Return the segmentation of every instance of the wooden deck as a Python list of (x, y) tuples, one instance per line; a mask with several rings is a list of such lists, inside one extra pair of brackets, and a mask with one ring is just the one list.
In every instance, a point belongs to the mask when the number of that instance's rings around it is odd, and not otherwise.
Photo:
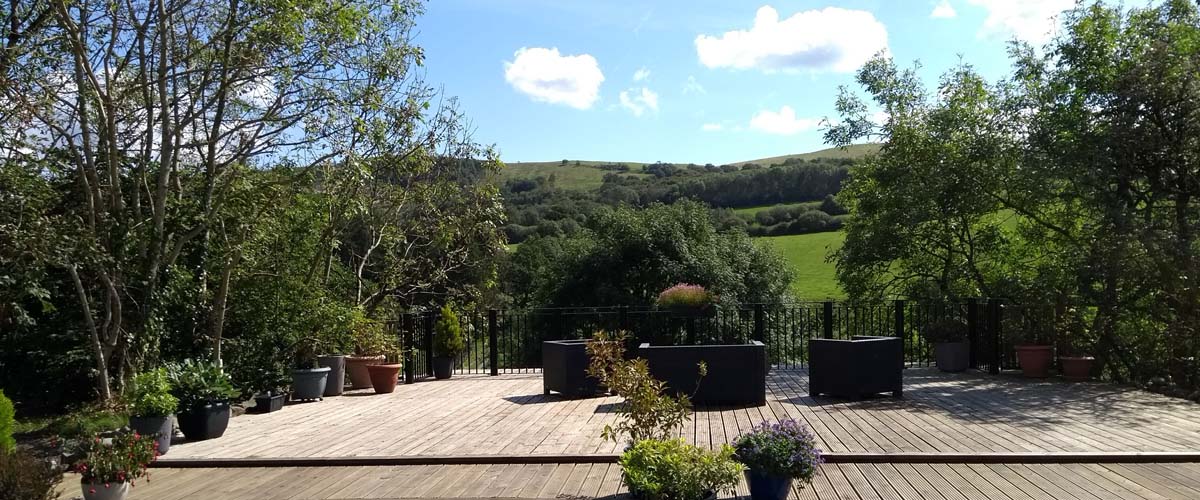
[[(499, 498), (525, 498), (568, 499), (627, 496), (621, 486), (619, 466), (607, 464), (494, 465), (201, 469), (153, 469), (150, 482), (139, 483), (130, 493), (133, 500), (177, 500), (203, 498), (230, 500), (256, 499)], [(986, 499), (1023, 500), (1101, 500), (1116, 499), (1179, 500), (1200, 498), (1200, 464), (1107, 464), (1025, 465), (1001, 464), (824, 464), (811, 487), (791, 493), (793, 499), (885, 500), (968, 500)], [(63, 481), (61, 499), (79, 496), (78, 480), (70, 476)], [(737, 496), (749, 495), (744, 484), (739, 486)]]
[[(748, 408), (699, 408), (680, 435), (690, 442), (709, 447), (728, 442), (753, 424), (789, 417), (804, 420), (814, 429), (823, 450), (837, 452), (924, 452), (945, 453), (1054, 452), (1159, 452), (1200, 451), (1200, 406), (1190, 402), (1101, 383), (1072, 384), (1056, 381), (1033, 381), (1005, 375), (992, 376), (975, 372), (948, 375), (929, 368), (906, 369), (904, 399), (883, 398), (852, 402), (809, 397), (805, 372), (775, 370), (768, 379), (768, 405)], [(208, 441), (174, 444), (165, 459), (204, 458), (425, 456), (567, 454), (606, 454), (618, 452), (618, 446), (598, 438), (604, 424), (614, 422), (615, 397), (572, 400), (543, 395), (540, 373), (497, 376), (456, 376), (451, 380), (403, 385), (387, 396), (360, 390), (320, 402), (290, 405), (275, 414), (235, 416), (223, 438)]]

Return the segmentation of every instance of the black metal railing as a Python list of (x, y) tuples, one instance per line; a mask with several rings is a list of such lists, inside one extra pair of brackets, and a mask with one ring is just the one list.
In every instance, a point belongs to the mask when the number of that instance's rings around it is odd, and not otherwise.
[[(924, 337), (923, 326), (935, 320), (949, 317), (965, 321), (971, 346), (971, 366), (994, 373), (1017, 366), (1011, 346), (1032, 337), (1049, 344), (1057, 343), (1054, 326), (1060, 307), (1049, 305), (1016, 305), (993, 299), (971, 299), (959, 302), (904, 300), (867, 303), (855, 302), (809, 302), (778, 304), (755, 304), (716, 308), (707, 315), (683, 316), (667, 311), (641, 307), (598, 307), (468, 311), (459, 316), (467, 350), (455, 360), (456, 373), (490, 374), (531, 372), (540, 368), (542, 341), (588, 338), (598, 331), (625, 331), (632, 344), (643, 342), (680, 345), (745, 343), (754, 340), (765, 342), (772, 367), (793, 368), (804, 366), (808, 358), (808, 338), (848, 339), (857, 336), (890, 336), (904, 339), (905, 362), (911, 366), (927, 365), (933, 362), (932, 347)], [(405, 349), (405, 377), (409, 380), (432, 375), (435, 311), (403, 315), (392, 324)]]

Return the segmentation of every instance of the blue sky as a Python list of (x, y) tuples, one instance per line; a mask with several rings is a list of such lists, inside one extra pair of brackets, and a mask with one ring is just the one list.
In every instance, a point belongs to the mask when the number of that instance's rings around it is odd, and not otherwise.
[(474, 125), (476, 141), (496, 144), (506, 162), (569, 159), (722, 163), (823, 149), (819, 120), (831, 115), (838, 85), (853, 85), (853, 70), (875, 51), (886, 48), (903, 65), (919, 60), (929, 84), (963, 57), (989, 78), (1001, 77), (1009, 68), (1004, 43), (1014, 37), (1040, 44), (1053, 27), (1049, 17), (1072, 4), (1072, 0), (1032, 0), (778, 1), (770, 3), (710, 0), (639, 2), (560, 0), (431, 0), (418, 24), (417, 42), (425, 48), (427, 80), (458, 99)]

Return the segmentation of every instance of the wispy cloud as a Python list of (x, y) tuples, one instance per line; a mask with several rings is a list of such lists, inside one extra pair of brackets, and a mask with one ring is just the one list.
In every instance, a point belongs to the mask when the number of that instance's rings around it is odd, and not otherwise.
[(633, 81), (636, 82), (642, 81), (648, 78), (651, 73), (649, 69), (642, 67), (635, 71), (632, 77)]
[(956, 17), (957, 13), (953, 7), (949, 2), (949, 0), (942, 0), (936, 4), (930, 15), (931, 18), (936, 18), (947, 19)]
[(988, 15), (978, 33), (982, 37), (992, 36), (1013, 37), (1034, 43), (1041, 43), (1050, 39), (1056, 27), (1056, 17), (1074, 5), (1074, 0), (968, 0), (971, 4), (985, 9)]
[(779, 111), (763, 110), (754, 115), (750, 121), (750, 128), (767, 133), (779, 135), (792, 135), (804, 131), (815, 129), (820, 123), (820, 119), (810, 118), (797, 118), (794, 109), (784, 104)]
[(683, 94), (687, 95), (690, 94), (694, 94), (701, 95), (706, 94), (706, 89), (702, 85), (698, 83), (694, 76), (689, 76), (683, 87)]
[(769, 5), (758, 8), (752, 28), (730, 31), (718, 36), (700, 35), (694, 40), (700, 62), (708, 68), (759, 69), (767, 72), (800, 70), (847, 72), (854, 71), (877, 52), (888, 49), (887, 30), (869, 11), (844, 9), (835, 7), (800, 12), (781, 20), (778, 12)]
[(635, 116), (642, 116), (646, 111), (658, 112), (658, 94), (645, 87), (639, 89), (633, 88), (619, 92), (619, 101), (622, 107), (626, 108)]

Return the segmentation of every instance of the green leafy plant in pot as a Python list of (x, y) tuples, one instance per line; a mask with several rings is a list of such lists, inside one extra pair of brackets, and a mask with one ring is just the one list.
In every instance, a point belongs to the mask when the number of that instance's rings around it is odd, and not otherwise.
[(171, 394), (178, 399), (177, 416), (179, 428), (188, 440), (204, 440), (220, 437), (227, 428), (230, 415), (230, 400), (241, 393), (233, 387), (228, 375), (217, 364), (187, 359), (178, 363), (168, 364), (166, 368), (171, 387)]
[(622, 454), (618, 460), (623, 472), (623, 480), (633, 497), (648, 500), (701, 500), (714, 498), (721, 492), (733, 492), (744, 468), (733, 459), (734, 451), (729, 445), (723, 445), (717, 450), (711, 451), (687, 444), (681, 439), (650, 439), (637, 442)]
[(155, 441), (148, 437), (133, 432), (120, 434), (107, 439), (97, 435), (84, 443), (84, 459), (74, 464), (74, 469), (80, 476), (84, 500), (121, 500), (127, 496), (129, 489), (137, 479), (147, 476), (147, 466), (158, 457)]
[(346, 357), (346, 373), (350, 380), (351, 389), (367, 389), (373, 387), (367, 366), (374, 364), (380, 364), (385, 362), (389, 341), (381, 324), (366, 317), (360, 309), (356, 309), (350, 324), (353, 355)]
[(316, 353), (315, 339), (303, 339), (296, 345), (295, 364), (292, 371), (292, 384), (291, 399), (298, 401), (322, 400), (328, 380), (330, 368), (319, 366)]
[(129, 426), (134, 431), (144, 436), (149, 436), (155, 440), (159, 454), (167, 454), (173, 433), (173, 416), (178, 406), (178, 399), (170, 393), (171, 387), (166, 368), (159, 368), (141, 373), (133, 377), (129, 396), (130, 410)]
[(361, 308), (352, 308), (334, 303), (321, 308), (321, 312), (318, 316), (319, 330), (318, 335), (320, 348), (317, 353), (317, 362), (319, 366), (329, 368), (326, 384), (323, 397), (338, 396), (342, 394), (345, 386), (347, 354), (353, 352), (353, 324), (365, 315)]
[(966, 323), (956, 318), (945, 317), (932, 321), (924, 326), (923, 333), (926, 340), (933, 345), (935, 361), (939, 370), (947, 372), (960, 372), (966, 370), (969, 366), (969, 357), (968, 328)]
[(1083, 311), (1070, 306), (1060, 316), (1058, 328), (1060, 333), (1066, 340), (1058, 359), (1062, 375), (1065, 380), (1073, 382), (1082, 382), (1090, 379), (1095, 359), (1090, 353), (1094, 342), (1089, 333), (1088, 323), (1084, 317)]
[(734, 442), (736, 460), (747, 467), (746, 476), (752, 499), (757, 500), (782, 500), (787, 498), (794, 480), (800, 480), (804, 486), (809, 484), (815, 476), (822, 459), (820, 450), (816, 448), (816, 439), (806, 426), (790, 418), (772, 424), (764, 423), (739, 436)]
[(462, 353), (466, 347), (458, 317), (448, 304), (441, 307), (434, 329), (433, 350), (435, 379), (450, 379), (453, 372), (454, 363), (458, 355)]

